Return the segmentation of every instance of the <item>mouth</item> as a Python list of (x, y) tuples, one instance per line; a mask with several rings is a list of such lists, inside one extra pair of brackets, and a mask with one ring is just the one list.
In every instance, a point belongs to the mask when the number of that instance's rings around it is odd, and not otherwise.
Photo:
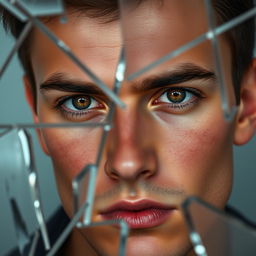
[(100, 212), (100, 214), (104, 220), (121, 220), (125, 221), (128, 225), (130, 229), (137, 229), (150, 228), (158, 226), (164, 223), (169, 217), (172, 212), (178, 208), (166, 205), (156, 202), (143, 199), (145, 200), (133, 201), (121, 201)]

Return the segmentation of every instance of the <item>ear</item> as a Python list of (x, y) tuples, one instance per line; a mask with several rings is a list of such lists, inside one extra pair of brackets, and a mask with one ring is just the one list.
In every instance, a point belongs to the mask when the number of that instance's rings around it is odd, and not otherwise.
[(248, 142), (253, 136), (256, 130), (256, 59), (253, 59), (251, 64), (242, 81), (240, 97), (241, 101), (237, 117), (235, 131), (234, 140), (234, 144), (238, 145), (242, 145)]
[[(35, 123), (39, 123), (39, 120), (37, 110), (37, 104), (34, 97), (33, 90), (35, 90), (35, 88), (32, 88), (32, 86), (27, 75), (24, 75), (23, 78), (24, 87), (26, 99), (30, 107), (32, 114), (34, 122)], [(41, 129), (36, 129), (39, 141), (43, 151), (45, 152), (45, 154), (49, 155), (49, 152)]]

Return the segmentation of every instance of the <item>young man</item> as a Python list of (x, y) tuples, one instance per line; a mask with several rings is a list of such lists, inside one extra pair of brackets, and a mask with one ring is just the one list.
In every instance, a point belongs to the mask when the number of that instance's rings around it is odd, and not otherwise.
[[(124, 219), (131, 228), (127, 244), (127, 255), (154, 255), (169, 256), (194, 255), (188, 236), (180, 205), (186, 196), (195, 195), (224, 210), (232, 187), (232, 143), (239, 145), (246, 143), (254, 134), (256, 123), (256, 96), (255, 63), (252, 59), (253, 41), (253, 23), (248, 22), (220, 39), (220, 44), (226, 83), (231, 96), (232, 105), (239, 103), (238, 111), (234, 120), (229, 123), (224, 120), (212, 53), (211, 43), (206, 41), (130, 81), (123, 82), (120, 97), (126, 105), (125, 109), (116, 109), (113, 121), (113, 127), (108, 136), (99, 168), (96, 190), (95, 205), (92, 218), (94, 222), (112, 219)], [(26, 72), (24, 78), (27, 100), (31, 107), (35, 122), (104, 122), (109, 112), (110, 101), (77, 66), (44, 35), (35, 27), (20, 51), (20, 56)], [(208, 30), (208, 26), (203, 1), (192, 0), (186, 1), (155, 1), (145, 0), (138, 3), (132, 13), (123, 20), (124, 29), (123, 38), (126, 49), (128, 75)], [(85, 63), (111, 88), (122, 43), (117, 1), (66, 1), (68, 24), (62, 25), (57, 18), (42, 19), (46, 26), (67, 44), (80, 60)], [(95, 161), (101, 130), (97, 128), (79, 128), (59, 129), (42, 129), (38, 132), (40, 142), (45, 153), (51, 157), (54, 166), (57, 185), (64, 209), (68, 216), (72, 217), (72, 193), (71, 182), (86, 165)], [(100, 229), (74, 229), (62, 249), (62, 255), (115, 255), (117, 246), (114, 242), (117, 234), (117, 226)], [(215, 14), (219, 24), (231, 19), (252, 7), (252, 1), (239, 1), (235, 4), (231, 1), (213, 1)], [(5, 13), (4, 22), (17, 37), (21, 29), (20, 24)], [(135, 20), (140, 22), (137, 27), (133, 26), (125, 32), (129, 23), (133, 24)], [(248, 45), (242, 46), (244, 40)]]

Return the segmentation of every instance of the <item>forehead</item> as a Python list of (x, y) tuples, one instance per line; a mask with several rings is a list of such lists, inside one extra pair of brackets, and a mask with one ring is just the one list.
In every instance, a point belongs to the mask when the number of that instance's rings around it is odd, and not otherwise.
[[(107, 66), (110, 73), (114, 72), (114, 68), (116, 62), (118, 57), (121, 45), (121, 39), (120, 28), (117, 22), (109, 24), (100, 24), (97, 19), (93, 19), (83, 16), (76, 16), (73, 14), (68, 14), (68, 22), (65, 24), (61, 24), (58, 19), (55, 19), (46, 24), (49, 29), (70, 48), (72, 52), (94, 72), (97, 70), (97, 75), (101, 76), (103, 69), (100, 67)], [(59, 72), (73, 72), (74, 76), (84, 76), (84, 73), (47, 37), (42, 32), (36, 29), (33, 32), (31, 39), (31, 61), (33, 70), (36, 75), (36, 82), (41, 83), (50, 73)], [(109, 70), (112, 66), (113, 70)]]
[[(78, 56), (91, 70), (108, 83), (112, 83), (121, 47), (124, 43), (126, 52), (127, 64), (127, 73), (132, 72), (163, 56), (169, 52), (194, 39), (198, 36), (207, 31), (207, 21), (203, 1), (199, 0), (185, 0), (183, 1), (174, 0), (170, 1), (163, 1), (161, 5), (153, 3), (155, 1), (146, 1), (142, 4), (134, 9), (126, 6), (121, 6), (121, 19), (111, 22), (104, 22), (96, 18), (90, 18), (76, 12), (68, 12), (68, 23), (64, 25), (60, 23), (58, 19), (54, 19), (46, 24), (55, 34), (69, 46), (76, 56)], [(64, 72), (77, 77), (86, 78), (85, 74), (62, 52), (44, 35), (39, 30), (34, 30), (32, 38), (31, 56), (32, 64), (37, 84), (41, 83), (54, 72)], [(196, 61), (200, 65), (206, 68), (213, 68), (210, 44), (206, 42), (174, 59), (165, 64), (169, 68), (176, 63), (181, 61), (190, 62)], [(161, 66), (154, 70), (156, 72), (165, 66)]]

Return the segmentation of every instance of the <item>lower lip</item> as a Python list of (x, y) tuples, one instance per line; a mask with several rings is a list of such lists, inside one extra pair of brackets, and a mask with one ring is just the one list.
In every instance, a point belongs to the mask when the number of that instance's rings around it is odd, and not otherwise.
[(108, 213), (106, 213), (102, 214), (102, 217), (106, 220), (122, 220), (126, 222), (128, 224), (129, 228), (134, 229), (151, 228), (163, 224), (171, 214), (172, 210), (168, 209), (150, 208), (151, 209), (147, 209), (138, 211), (133, 211), (119, 210)]

